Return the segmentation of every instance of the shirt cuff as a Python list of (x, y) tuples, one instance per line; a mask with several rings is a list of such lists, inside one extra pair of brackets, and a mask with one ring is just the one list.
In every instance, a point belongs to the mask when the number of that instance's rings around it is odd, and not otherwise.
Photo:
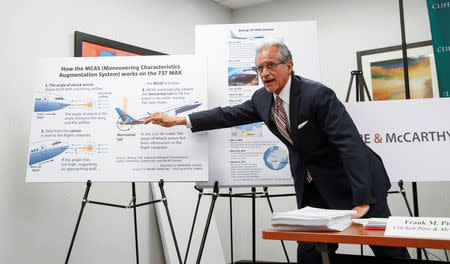
[(186, 115), (186, 127), (190, 129), (192, 128), (192, 125), (190, 120), (189, 115)]

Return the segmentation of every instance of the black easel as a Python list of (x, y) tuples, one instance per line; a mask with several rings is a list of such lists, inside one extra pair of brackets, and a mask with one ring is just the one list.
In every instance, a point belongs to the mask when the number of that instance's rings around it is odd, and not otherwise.
[[(401, 28), (402, 48), (403, 62), (405, 89), (405, 96), (408, 101), (410, 98), (409, 75), (408, 65), (407, 52), (406, 36), (405, 31), (404, 15), (403, 4), (403, 0), (399, 0), (399, 4), (400, 24)], [(419, 216), (418, 201), (417, 182), (412, 182), (413, 203), (414, 209), (414, 216), (417, 217)], [(417, 249), (417, 258), (422, 259), (421, 249)], [(424, 250), (426, 259), (428, 259), (425, 249)]]
[[(251, 187), (251, 193), (232, 193), (232, 188), (228, 189), (228, 193), (219, 193), (219, 183), (216, 181), (214, 184), (212, 193), (204, 193), (202, 188), (194, 187), (198, 192), (199, 190), (199, 195), (195, 212), (194, 218), (188, 243), (188, 247), (185, 258), (185, 264), (186, 262), (188, 253), (197, 216), (201, 196), (206, 195), (211, 195), (212, 197), (211, 203), (207, 219), (204, 230), (196, 263), (199, 264), (201, 260), (202, 255), (206, 241), (207, 234), (209, 230), (210, 223), (214, 209), (215, 203), (218, 197), (226, 197), (230, 198), (230, 226), (231, 248), (231, 263), (234, 263), (233, 256), (233, 239), (232, 208), (232, 198), (252, 198), (252, 263), (256, 263), (256, 198), (266, 198), (269, 204), (269, 207), (272, 213), (273, 209), (270, 201), (270, 197), (278, 197), (295, 196), (295, 193), (289, 194), (283, 194), (269, 195), (268, 191), (268, 187), (263, 187), (264, 192), (257, 192), (255, 187)], [(288, 263), (290, 263), (290, 261), (283, 241), (281, 241), (284, 252)]]
[(389, 191), (388, 194), (400, 193), (402, 195), (408, 210), (409, 215), (412, 216), (413, 216), (413, 213), (411, 209), (410, 205), (406, 196), (406, 192), (403, 186), (403, 182), (401, 179), (398, 183), (399, 189), (398, 191)]
[(363, 72), (359, 70), (355, 70), (357, 71), (351, 71), (351, 75), (349, 84), (348, 88), (345, 102), (349, 101), (353, 80), (356, 79), (355, 83), (356, 101), (358, 102), (363, 101), (365, 100), (364, 93), (365, 92), (366, 93), (369, 100), (369, 101), (373, 101), (368, 90), (363, 74)]
[(88, 180), (85, 192), (83, 197), (80, 211), (75, 228), (66, 258), (65, 263), (66, 264), (68, 263), (76, 236), (84, 209), (87, 203), (95, 204), (99, 205), (115, 207), (126, 209), (133, 209), (134, 219), (135, 240), (136, 254), (136, 263), (139, 264), (138, 238), (137, 225), (137, 221), (136, 208), (141, 206), (163, 202), (165, 208), (169, 223), (177, 254), (180, 264), (182, 264), (181, 256), (175, 234), (173, 226), (168, 207), (167, 199), (165, 194), (164, 187), (164, 181), (161, 179), (159, 182), (159, 186), (161, 193), (161, 199), (151, 201), (139, 204), (136, 204), (136, 199), (135, 182), (132, 182), (132, 198), (129, 205), (120, 205), (102, 202), (88, 200), (88, 196), (92, 183), (90, 180)]
[(191, 243), (194, 230), (199, 207), (201, 198), (203, 194), (203, 188), (198, 188), (195, 186), (193, 187), (199, 192), (198, 194), (198, 198), (194, 216), (190, 234), (186, 251), (184, 261), (184, 263), (187, 263), (187, 259)]
[(232, 205), (232, 196), (231, 198), (232, 192), (232, 188), (229, 188), (229, 193), (230, 195), (229, 200), (230, 218), (230, 239), (231, 263), (232, 264), (234, 263), (233, 241), (233, 228)]
[[(267, 199), (268, 203), (271, 213), (275, 212), (274, 211), (269, 197), (270, 197), (268, 193), (268, 187), (263, 187), (263, 190), (264, 194)], [(287, 260), (287, 263), (290, 263), (290, 259), (289, 259), (285, 245), (283, 240), (280, 240), (283, 250)]]
[(218, 182), (216, 181), (214, 185), (213, 190), (211, 204), (206, 223), (205, 228), (202, 239), (196, 263), (199, 264), (201, 260), (201, 258), (203, 251), (207, 235), (210, 224), (211, 219), (215, 204), (219, 191)]

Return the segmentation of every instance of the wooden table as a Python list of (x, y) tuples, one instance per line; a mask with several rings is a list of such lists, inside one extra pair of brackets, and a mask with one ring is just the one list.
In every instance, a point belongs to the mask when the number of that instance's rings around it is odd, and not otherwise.
[(328, 254), (327, 243), (342, 243), (351, 244), (374, 245), (386, 246), (407, 247), (423, 248), (446, 249), (450, 249), (450, 240), (440, 239), (417, 238), (403, 237), (390, 237), (384, 236), (384, 230), (365, 230), (360, 224), (354, 224), (342, 232), (314, 232), (292, 231), (278, 231), (271, 229), (263, 230), (262, 235), (263, 239), (284, 240), (308, 242), (312, 242), (316, 244), (316, 247), (321, 253), (324, 264), (329, 263)]

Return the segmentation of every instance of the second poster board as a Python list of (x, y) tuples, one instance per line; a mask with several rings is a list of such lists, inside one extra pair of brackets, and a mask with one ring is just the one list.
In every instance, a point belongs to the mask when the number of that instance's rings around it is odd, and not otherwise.
[[(196, 27), (196, 54), (208, 56), (207, 72), (208, 76), (208, 108), (222, 106), (237, 105), (249, 99), (256, 90), (263, 86), (254, 69), (255, 63), (255, 51), (256, 43), (265, 39), (274, 38), (281, 39), (293, 53), (294, 71), (304, 77), (319, 80), (319, 64), (317, 32), (317, 26), (315, 21), (297, 22), (258, 23), (213, 25), (201, 25)], [(290, 185), (292, 181), (290, 173), (287, 149), (268, 129), (262, 122), (247, 125), (213, 131), (209, 131), (209, 179), (208, 183), (198, 182), (199, 186), (212, 186), (216, 180), (222, 187)]]

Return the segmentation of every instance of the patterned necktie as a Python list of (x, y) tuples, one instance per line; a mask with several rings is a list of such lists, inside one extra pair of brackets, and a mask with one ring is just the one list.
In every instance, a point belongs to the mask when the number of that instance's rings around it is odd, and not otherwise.
[[(286, 113), (282, 105), (283, 100), (278, 96), (277, 96), (275, 100), (275, 112), (276, 114), (275, 119), (277, 127), (277, 128), (280, 133), (289, 143), (293, 144), (293, 142), (289, 132), (287, 128), (287, 118)], [(307, 168), (306, 174), (306, 178), (309, 183), (313, 180), (311, 174)]]
[(276, 112), (275, 119), (277, 127), (277, 128), (281, 135), (291, 144), (293, 144), (293, 142), (289, 132), (287, 128), (287, 118), (286, 113), (282, 105), (283, 101), (279, 96), (276, 96), (275, 107), (275, 114)]

